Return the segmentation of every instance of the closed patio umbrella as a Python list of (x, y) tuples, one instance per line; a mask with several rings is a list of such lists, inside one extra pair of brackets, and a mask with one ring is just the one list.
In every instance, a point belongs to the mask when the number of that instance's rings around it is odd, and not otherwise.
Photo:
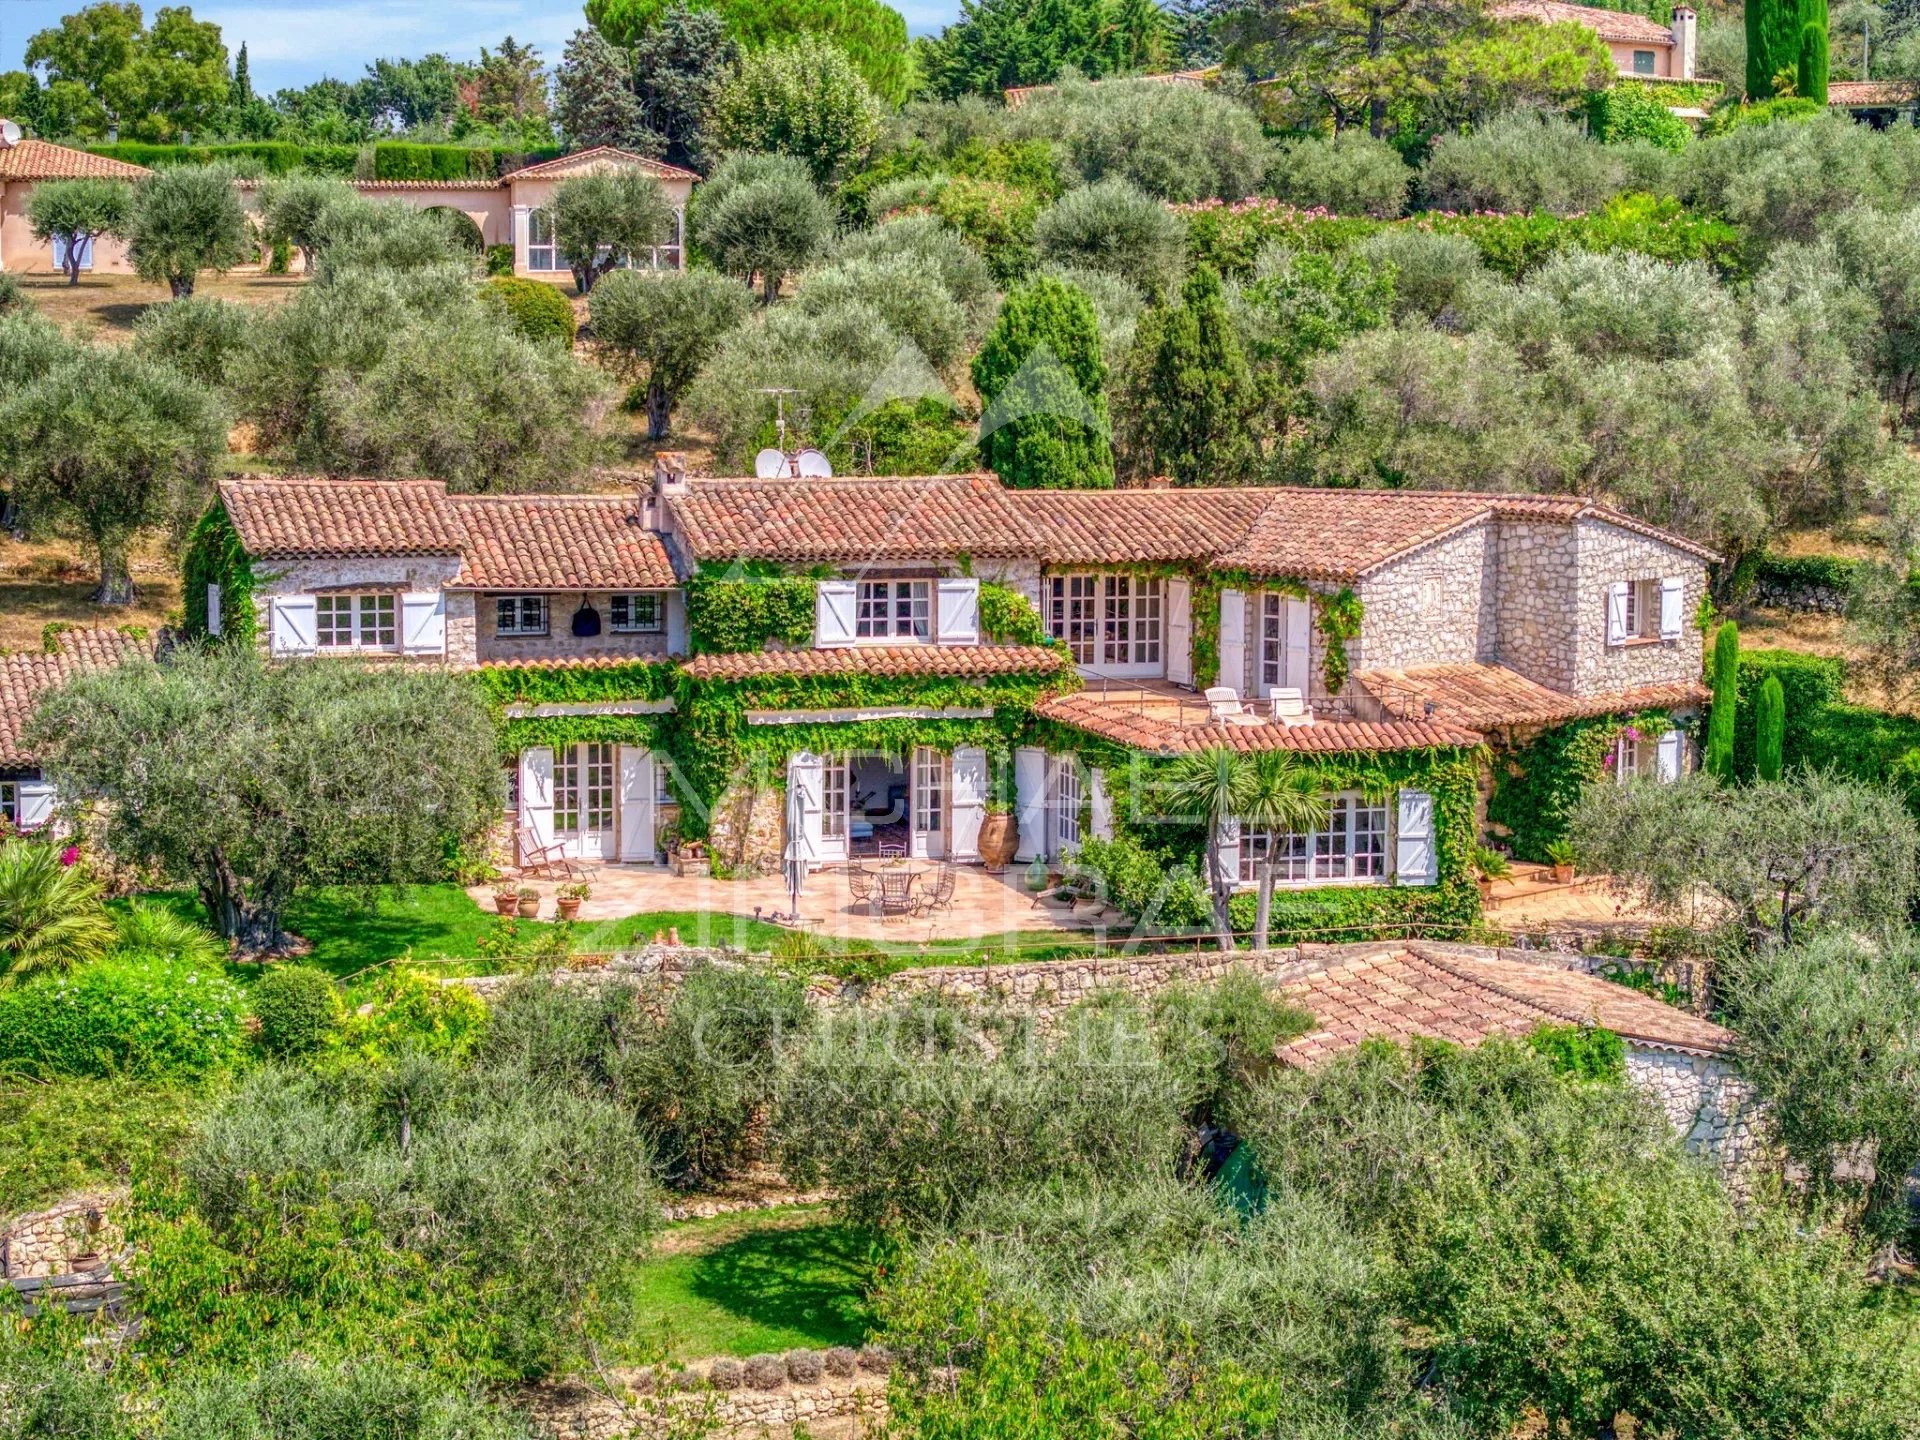
[(800, 921), (799, 900), (810, 854), (806, 829), (806, 803), (802, 783), (790, 783), (788, 787), (786, 817), (787, 840), (783, 866), (790, 899), (790, 916), (795, 925)]

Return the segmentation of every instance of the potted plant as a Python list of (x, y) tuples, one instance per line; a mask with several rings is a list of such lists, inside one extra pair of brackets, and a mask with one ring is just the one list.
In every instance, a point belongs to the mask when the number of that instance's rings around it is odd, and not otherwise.
[(521, 918), (533, 919), (538, 915), (539, 899), (538, 891), (533, 886), (520, 886), (516, 892), (517, 900), (516, 914)]
[(560, 920), (570, 922), (576, 920), (583, 901), (590, 898), (591, 890), (590, 885), (584, 882), (576, 882), (559, 886), (556, 891), (556, 907)]
[(984, 865), (990, 869), (1002, 870), (1011, 863), (1018, 844), (1017, 824), (1014, 818), (1014, 794), (1011, 767), (1005, 754), (996, 754), (992, 780), (978, 839), (979, 854)]
[(1486, 846), (1475, 846), (1472, 853), (1472, 861), (1483, 900), (1490, 896), (1493, 883), (1510, 875), (1511, 867), (1506, 856), (1498, 851)]
[(1558, 883), (1570, 883), (1575, 877), (1575, 846), (1571, 840), (1563, 838), (1546, 844), (1545, 851), (1552, 868), (1553, 879)]
[(516, 915), (518, 900), (518, 890), (511, 882), (500, 882), (495, 885), (493, 895), (498, 915), (509, 917)]

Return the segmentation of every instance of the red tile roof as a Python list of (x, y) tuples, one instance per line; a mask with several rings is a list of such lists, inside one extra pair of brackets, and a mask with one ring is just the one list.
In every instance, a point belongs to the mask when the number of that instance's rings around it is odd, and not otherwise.
[(659, 535), (641, 524), (633, 498), (625, 496), (458, 496), (449, 500), (464, 537), (462, 567), (452, 583), (454, 588), (489, 589), (638, 590), (671, 588), (677, 583), (673, 568)]
[(1031, 552), (1058, 564), (1168, 563), (1213, 557), (1236, 545), (1273, 501), (1273, 491), (1249, 487), (1228, 489), (1126, 489), (1114, 491), (1006, 491), (1005, 500), (1020, 530), (1030, 538)]
[(1456, 725), (1434, 721), (1361, 722), (1317, 719), (1310, 725), (1289, 727), (1275, 722), (1241, 725), (1221, 722), (1183, 723), (1157, 706), (1142, 706), (1126, 696), (1115, 700), (1094, 688), (1043, 699), (1034, 709), (1037, 715), (1131, 747), (1173, 753), (1195, 752), (1220, 747), (1245, 752), (1284, 750), (1308, 754), (1330, 754), (1473, 747), (1481, 743), (1481, 735)]
[(1070, 659), (1060, 650), (1045, 646), (943, 646), (917, 645), (860, 646), (842, 649), (757, 652), (697, 656), (685, 664), (686, 673), (698, 680), (737, 680), (762, 676), (842, 676), (846, 675), (979, 677), (1018, 674), (1053, 674), (1070, 668)]
[[(1117, 78), (1128, 80), (1177, 86), (1204, 87), (1207, 81), (1219, 73), (1218, 67)], [(1007, 109), (1019, 108), (1033, 98), (1053, 91), (1058, 87), (1048, 84), (1005, 88), (1003, 92), (1003, 101)], [(1093, 84), (1108, 83), (1093, 80)]]
[(1647, 17), (1594, 7), (1564, 3), (1559, 0), (1509, 0), (1491, 7), (1490, 13), (1500, 19), (1529, 20), (1544, 24), (1573, 22), (1593, 31), (1603, 39), (1630, 43), (1670, 47), (1673, 43), (1672, 31)]
[(761, 558), (805, 563), (948, 559), (958, 554), (1011, 555), (1032, 553), (1033, 539), (1017, 525), (1002, 486), (992, 475), (780, 480), (717, 479), (690, 481), (686, 494), (671, 501), (676, 525), (698, 559), (723, 561)]
[(1304, 1068), (1376, 1036), (1403, 1042), (1416, 1037), (1435, 1038), (1471, 1046), (1495, 1035), (1522, 1036), (1543, 1025), (1590, 1024), (1610, 1029), (1635, 1045), (1703, 1056), (1725, 1054), (1733, 1038), (1728, 1030), (1643, 994), (1586, 973), (1512, 959), (1462, 947), (1412, 944), (1340, 961), (1285, 984), (1286, 993), (1314, 1016), (1317, 1028), (1279, 1047), (1282, 1062)]
[(0, 765), (19, 766), (34, 764), (37, 758), (25, 748), (21, 737), (27, 723), (43, 695), (76, 674), (114, 668), (129, 658), (153, 655), (152, 643), (112, 630), (74, 630), (60, 633), (55, 653), (0, 654)]
[(462, 536), (443, 481), (431, 480), (371, 481), (308, 476), (283, 478), (249, 476), (221, 481), (219, 495), (248, 553), (257, 558), (291, 558), (348, 555), (459, 555)]
[(1430, 718), (1482, 730), (1509, 725), (1552, 724), (1583, 717), (1703, 704), (1709, 697), (1708, 689), (1696, 682), (1678, 682), (1576, 697), (1547, 687), (1500, 665), (1461, 663), (1359, 672), (1353, 677), (1357, 686), (1392, 716), (1402, 719), (1427, 718), (1426, 704), (1434, 707)]
[(1902, 106), (1911, 104), (1920, 99), (1920, 81), (1909, 79), (1858, 81), (1832, 81), (1828, 87), (1828, 106), (1840, 108)]
[(146, 168), (112, 158), (35, 139), (24, 139), (10, 147), (0, 148), (0, 182), (87, 178), (136, 180), (151, 174)]
[(510, 172), (502, 178), (502, 184), (525, 179), (563, 178), (590, 168), (598, 162), (610, 162), (621, 168), (638, 168), (659, 178), (697, 180), (701, 177), (695, 172), (616, 147), (602, 145)]

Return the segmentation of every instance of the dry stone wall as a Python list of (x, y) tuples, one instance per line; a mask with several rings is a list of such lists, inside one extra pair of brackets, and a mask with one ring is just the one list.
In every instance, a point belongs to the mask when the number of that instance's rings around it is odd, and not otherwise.
[(74, 1196), (49, 1209), (15, 1217), (0, 1232), (0, 1279), (43, 1278), (91, 1268), (110, 1259), (124, 1248), (123, 1232), (109, 1217), (113, 1209), (127, 1199), (124, 1190)]
[(694, 1432), (760, 1436), (790, 1434), (800, 1425), (817, 1438), (868, 1433), (885, 1417), (890, 1359), (883, 1350), (871, 1346), (864, 1350), (798, 1351), (740, 1359), (721, 1357), (671, 1369), (615, 1372), (616, 1394), (553, 1386), (534, 1395), (531, 1408), (537, 1419), (559, 1435), (584, 1440), (625, 1440), (630, 1437)]
[(1761, 1157), (1761, 1143), (1757, 1130), (1757, 1104), (1750, 1084), (1725, 1060), (1629, 1045), (1626, 1064), (1629, 1081), (1656, 1100), (1692, 1152), (1717, 1161), (1730, 1172), (1744, 1171)]
[[(1576, 677), (1574, 638), (1581, 622), (1575, 531), (1567, 525), (1503, 520), (1497, 539), (1496, 630), (1499, 662), (1537, 682), (1557, 689), (1572, 690)], [(1604, 610), (1595, 610), (1599, 623), (1604, 623)]]
[(1491, 525), (1479, 525), (1462, 534), (1432, 544), (1364, 578), (1357, 590), (1364, 611), (1357, 652), (1349, 655), (1355, 670), (1473, 662), (1491, 658), (1497, 647), (1497, 535)]

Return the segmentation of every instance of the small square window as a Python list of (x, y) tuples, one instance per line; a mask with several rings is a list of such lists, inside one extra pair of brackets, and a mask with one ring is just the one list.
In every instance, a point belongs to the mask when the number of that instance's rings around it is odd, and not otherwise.
[(1632, 57), (1633, 61), (1633, 72), (1637, 75), (1652, 75), (1656, 73), (1657, 58), (1655, 52), (1648, 50), (1635, 50)]
[(526, 596), (501, 596), (496, 599), (496, 634), (504, 636), (519, 635), (545, 635), (548, 630), (546, 597), (541, 595)]
[(615, 594), (611, 596), (611, 627), (615, 632), (634, 633), (657, 633), (663, 628), (663, 613), (662, 598), (659, 594), (642, 592), (630, 594)]

